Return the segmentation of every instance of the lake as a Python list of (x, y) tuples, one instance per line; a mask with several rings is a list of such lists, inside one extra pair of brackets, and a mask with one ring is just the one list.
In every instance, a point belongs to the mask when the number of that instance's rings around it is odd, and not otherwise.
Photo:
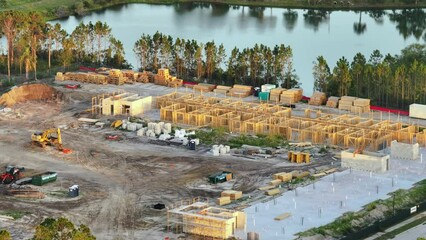
[(70, 33), (81, 22), (86, 23), (100, 21), (106, 22), (112, 29), (113, 35), (124, 43), (126, 58), (135, 68), (139, 67), (133, 50), (134, 43), (143, 33), (153, 35), (156, 31), (170, 35), (174, 38), (194, 39), (201, 42), (214, 41), (218, 44), (223, 43), (228, 53), (236, 46), (240, 49), (253, 46), (257, 43), (272, 47), (278, 44), (290, 45), (293, 50), (294, 67), (304, 90), (305, 95), (311, 95), (313, 88), (313, 78), (312, 73), (313, 63), (319, 55), (323, 55), (332, 69), (340, 57), (345, 56), (350, 63), (357, 52), (364, 54), (368, 60), (371, 53), (377, 49), (381, 51), (383, 55), (390, 54), (394, 55), (400, 53), (401, 49), (413, 43), (425, 43), (426, 14), (424, 9), (357, 11), (336, 11), (272, 8), (253, 8), (222, 5), (198, 4), (156, 5), (144, 4), (127, 4), (91, 13), (82, 17), (70, 17), (52, 22), (58, 22)]

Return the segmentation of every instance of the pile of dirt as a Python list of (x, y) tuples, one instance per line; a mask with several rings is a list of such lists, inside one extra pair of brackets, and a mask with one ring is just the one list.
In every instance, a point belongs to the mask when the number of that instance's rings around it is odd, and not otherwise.
[(52, 87), (45, 84), (29, 84), (27, 85), (23, 85), (14, 88), (0, 97), (0, 105), (7, 106), (5, 107), (10, 107), (17, 103), (20, 103), (28, 101), (41, 100), (55, 100), (60, 98), (61, 93)]

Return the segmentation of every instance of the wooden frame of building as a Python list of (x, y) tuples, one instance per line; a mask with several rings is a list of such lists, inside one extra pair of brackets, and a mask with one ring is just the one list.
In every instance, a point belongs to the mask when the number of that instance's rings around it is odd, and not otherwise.
[(357, 148), (362, 147), (369, 150), (375, 151), (388, 147), (393, 139), (399, 142), (413, 143), (417, 140), (422, 147), (426, 145), (426, 132), (420, 133), (418, 127), (388, 120), (375, 120), (372, 113), (370, 118), (366, 118), (356, 115), (346, 114), (342, 115), (318, 112), (314, 114), (306, 112), (305, 117), (291, 116), (291, 109), (274, 104), (245, 102), (239, 99), (208, 97), (191, 93), (183, 93), (176, 92), (157, 97), (156, 105), (160, 110), (160, 120), (169, 122), (197, 126), (223, 127), (232, 132), (252, 134), (281, 135), (292, 141), (310, 141), (315, 144), (326, 144), (340, 146), (347, 148)]

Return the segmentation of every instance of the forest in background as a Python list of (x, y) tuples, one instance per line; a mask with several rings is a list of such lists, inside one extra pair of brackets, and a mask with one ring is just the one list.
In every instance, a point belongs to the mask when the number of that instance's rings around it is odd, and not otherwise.
[[(13, 75), (25, 74), (27, 81), (52, 76), (52, 69), (63, 71), (70, 70), (79, 65), (96, 67), (131, 68), (126, 60), (122, 42), (111, 34), (111, 28), (103, 22), (80, 24), (70, 34), (63, 30), (60, 24), (52, 25), (46, 22), (42, 15), (36, 12), (5, 11), (0, 13), (0, 35), (6, 39), (6, 45), (0, 55), (0, 74), (4, 74), (2, 85), (13, 85)], [(190, 39), (175, 39), (168, 35), (157, 32), (152, 35), (143, 33), (136, 42), (133, 50), (139, 60), (140, 69), (155, 72), (160, 68), (169, 68), (173, 74), (184, 80), (228, 85), (245, 84), (256, 87), (266, 83), (277, 84), (285, 88), (300, 87), (296, 71), (293, 67), (293, 55), (291, 47), (281, 44), (271, 48), (261, 44), (257, 44), (250, 48), (234, 48), (227, 57), (225, 48), (214, 41), (203, 43)], [(426, 50), (424, 44), (416, 44), (403, 49), (399, 55), (392, 56), (377, 50), (368, 56), (358, 53), (351, 61), (342, 56), (333, 67), (320, 55), (313, 64), (314, 90), (326, 92), (328, 96), (338, 96), (349, 95), (371, 99), (374, 105), (393, 108), (406, 109), (410, 103), (426, 104)]]

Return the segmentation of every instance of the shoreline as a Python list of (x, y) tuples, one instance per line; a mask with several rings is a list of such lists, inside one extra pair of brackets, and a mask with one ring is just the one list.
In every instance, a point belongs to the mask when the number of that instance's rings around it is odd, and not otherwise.
[[(81, 14), (77, 14), (75, 10), (71, 10), (76, 7), (74, 1), (70, 1), (68, 3), (58, 3), (52, 0), (42, 0), (36, 3), (30, 4), (13, 5), (13, 3), (9, 3), (2, 11), (14, 10), (23, 11), (39, 11), (43, 13), (47, 20), (55, 20), (65, 18), (72, 16), (83, 16), (92, 12), (104, 10), (113, 7), (130, 4), (170, 5), (182, 3), (183, 4), (195, 3), (216, 4), (225, 4), (234, 6), (249, 7), (279, 8), (290, 9), (311, 9), (333, 11), (385, 10), (400, 9), (419, 9), (426, 8), (426, 2), (418, 4), (404, 4), (400, 2), (395, 3), (391, 1), (380, 4), (371, 4), (367, 2), (354, 4), (349, 1), (332, 1), (336, 4), (308, 4), (308, 2), (302, 2), (294, 0), (275, 1), (265, 2), (251, 2), (245, 1), (223, 0), (211, 1), (213, 0), (200, 0), (196, 1), (188, 0), (162, 0), (158, 1), (150, 0), (126, 0), (116, 3), (111, 3), (103, 5), (97, 5), (85, 8), (82, 10)], [(57, 14), (58, 8), (65, 8), (63, 13), (59, 17)]]

